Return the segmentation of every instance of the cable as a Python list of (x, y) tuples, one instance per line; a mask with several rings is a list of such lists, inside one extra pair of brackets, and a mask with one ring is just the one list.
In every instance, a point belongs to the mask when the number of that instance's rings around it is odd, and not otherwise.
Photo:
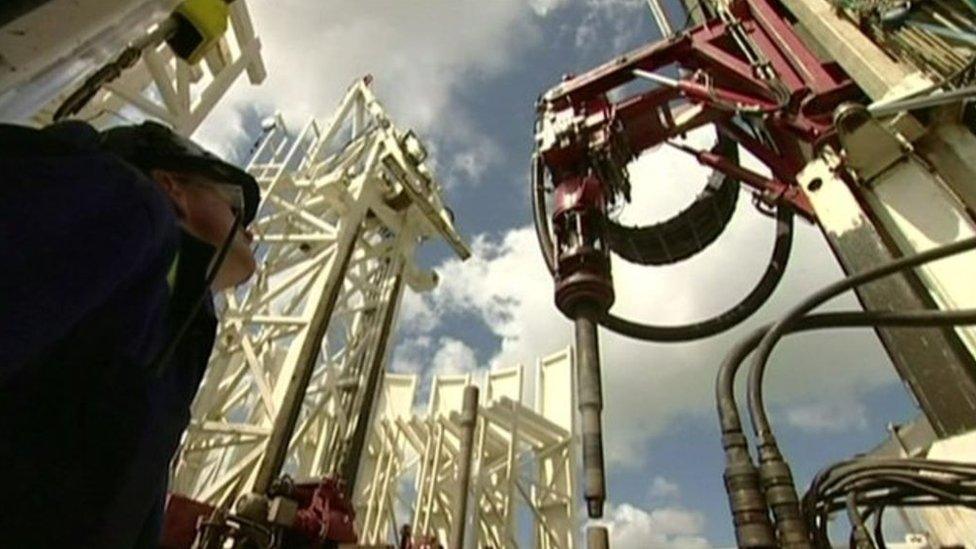
[(749, 373), (748, 392), (748, 404), (759, 457), (759, 478), (769, 506), (773, 513), (778, 534), (784, 545), (794, 544), (798, 547), (810, 547), (807, 525), (801, 518), (799, 502), (791, 471), (776, 443), (763, 405), (762, 384), (763, 376), (768, 359), (774, 345), (788, 330), (791, 325), (823, 302), (847, 290), (896, 272), (965, 251), (976, 248), (976, 238), (971, 238), (925, 252), (906, 257), (831, 284), (815, 293), (793, 308), (764, 335), (758, 347)]
[(548, 270), (553, 276), (556, 271), (553, 243), (549, 233), (548, 216), (545, 203), (544, 172), (545, 168), (537, 153), (533, 153), (530, 178), (533, 213), (533, 222), (541, 252)]
[[(767, 324), (756, 329), (736, 343), (726, 356), (718, 370), (715, 386), (717, 409), (727, 465), (724, 474), (738, 545), (742, 547), (771, 547), (775, 540), (768, 514), (768, 505), (761, 490), (758, 472), (748, 450), (734, 393), (734, 379), (743, 362), (773, 325)], [(943, 325), (947, 322), (955, 324), (976, 323), (976, 309), (957, 311), (930, 310), (901, 312), (873, 311), (865, 312), (851, 311), (820, 313), (803, 317), (789, 327), (789, 333), (793, 333), (826, 328), (878, 327), (885, 326), (919, 327)], [(841, 467), (847, 462), (843, 462), (836, 467)], [(816, 478), (812, 486), (819, 482)]]
[(241, 225), (243, 212), (237, 211), (232, 226), (220, 249), (215, 257), (214, 261), (206, 275), (203, 289), (191, 308), (186, 318), (180, 326), (175, 335), (150, 364), (150, 369), (157, 377), (161, 377), (165, 372), (178, 344), (182, 340), (199, 311), (203, 303), (210, 295), (210, 289), (227, 255), (235, 237)]
[(864, 519), (858, 511), (857, 497), (857, 493), (853, 491), (848, 493), (845, 499), (845, 505), (847, 512), (848, 518), (853, 527), (850, 538), (850, 546), (859, 549), (875, 549), (875, 546), (868, 533), (867, 527)]
[[(776, 343), (789, 329), (792, 324), (816, 307), (835, 296), (853, 288), (892, 274), (976, 248), (976, 236), (924, 252), (907, 256), (889, 263), (843, 279), (827, 286), (816, 292), (791, 309), (764, 336), (758, 347), (749, 373), (748, 394), (748, 404), (754, 432), (760, 446), (766, 443), (774, 444), (770, 424), (765, 410), (762, 383), (768, 359)], [(947, 313), (947, 322), (943, 325), (950, 325), (948, 320), (954, 312), (959, 315), (959, 311)]]
[[(845, 311), (813, 314), (799, 319), (789, 327), (784, 335), (827, 328), (902, 327), (925, 327), (976, 324), (976, 309), (965, 309), (954, 311), (926, 310), (901, 312), (881, 311)], [(770, 323), (754, 329), (747, 337), (740, 339), (726, 356), (719, 369), (716, 380), (716, 399), (720, 424), (723, 432), (741, 429), (741, 421), (734, 393), (734, 379), (746, 357), (757, 347), (765, 335), (773, 328), (774, 324)]]
[[(821, 545), (829, 545), (828, 526), (831, 513), (846, 509), (860, 547), (873, 547), (872, 542), (880, 549), (885, 547), (881, 524), (881, 516), (885, 507), (893, 505), (903, 506), (959, 505), (969, 508), (976, 508), (976, 465), (958, 462), (938, 461), (919, 458), (873, 458), (861, 457), (840, 462), (829, 467), (817, 474), (803, 499), (803, 514), (816, 542)], [(874, 513), (878, 514), (873, 540), (867, 531), (866, 520)], [(863, 513), (856, 512), (858, 507), (866, 509)]]

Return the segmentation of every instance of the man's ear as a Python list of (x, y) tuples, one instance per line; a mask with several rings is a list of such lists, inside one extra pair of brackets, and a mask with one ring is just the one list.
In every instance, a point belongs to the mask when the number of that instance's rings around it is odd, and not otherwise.
[(188, 197), (178, 176), (172, 172), (166, 170), (154, 169), (151, 172), (151, 176), (167, 195), (173, 204), (177, 214), (180, 219), (185, 219), (188, 213)]

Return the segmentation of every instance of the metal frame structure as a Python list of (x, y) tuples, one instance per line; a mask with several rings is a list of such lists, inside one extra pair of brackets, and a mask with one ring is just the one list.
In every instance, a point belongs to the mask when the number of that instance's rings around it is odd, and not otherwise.
[[(399, 533), (397, 527), (409, 512), (409, 526), (415, 540), (446, 542), (461, 519), (468, 526), (465, 547), (520, 547), (528, 535), (534, 547), (568, 549), (577, 546), (576, 473), (576, 424), (574, 406), (574, 355), (570, 348), (537, 360), (534, 408), (526, 405), (523, 366), (487, 371), (482, 382), (485, 399), (477, 408), (471, 466), (472, 476), (469, 494), (473, 501), (471, 517), (458, 517), (457, 492), (462, 453), (462, 395), (472, 382), (470, 374), (436, 376), (433, 380), (426, 415), (410, 413), (416, 388), (415, 375), (387, 374), (355, 498), (360, 543), (373, 544), (395, 542)], [(520, 518), (529, 518), (534, 526), (532, 534), (518, 532)]]
[(264, 199), (253, 224), (259, 267), (254, 283), (223, 295), (226, 304), (209, 369), (192, 408), (192, 420), (174, 465), (172, 491), (215, 506), (245, 493), (265, 494), (282, 473), (297, 479), (341, 476), (350, 482), (359, 461), (358, 439), (365, 430), (390, 341), (404, 283), (417, 290), (431, 289), (437, 280), (433, 273), (420, 272), (410, 259), (417, 244), (427, 237), (442, 236), (462, 258), (470, 255), (441, 200), (441, 185), (433, 180), (424, 163), (426, 153), (413, 133), (396, 129), (368, 87), (369, 77), (352, 84), (331, 121), (323, 126), (312, 120), (297, 135), (289, 132), (279, 118), (263, 137), (247, 169), (262, 186)]
[[(53, 0), (9, 23), (0, 34), (0, 47), (5, 61), (0, 68), (0, 115), (7, 120), (44, 125), (49, 123), (61, 102), (93, 72), (120, 54), (129, 44), (150, 32), (167, 17), (179, 2), (172, 0), (116, 0), (107, 2), (92, 0)], [(163, 122), (182, 135), (191, 135), (237, 79), (246, 72), (251, 83), (260, 84), (266, 77), (260, 42), (255, 33), (246, 2), (238, 0), (229, 5), (230, 15), (229, 31), (206, 56), (203, 63), (192, 65), (175, 56), (168, 46), (160, 43), (143, 50), (140, 60), (97, 93), (83, 109), (71, 117), (87, 121), (100, 128), (133, 119), (150, 118)]]
[[(923, 6), (815, 0), (747, 0), (684, 2), (697, 24), (674, 35), (661, 4), (651, 0), (649, 4), (665, 38), (627, 53), (581, 75), (570, 75), (539, 99), (533, 179), (536, 227), (546, 262), (554, 277), (557, 308), (574, 320), (579, 358), (585, 494), (590, 517), (600, 517), (606, 492), (603, 468), (600, 371), (597, 324), (623, 335), (649, 341), (692, 340), (727, 329), (747, 316), (725, 313), (699, 323), (662, 327), (628, 321), (608, 313), (615, 297), (610, 270), (610, 251), (642, 264), (672, 263), (704, 248), (726, 224), (709, 224), (699, 214), (702, 198), (669, 222), (635, 230), (692, 251), (659, 260), (648, 239), (621, 241), (621, 230), (607, 213), (631, 194), (626, 165), (644, 150), (665, 143), (694, 156), (702, 164), (755, 190), (756, 202), (777, 207), (777, 228), (791, 234), (793, 211), (819, 225), (845, 271), (851, 276), (891, 262), (894, 258), (964, 241), (976, 235), (973, 213), (976, 139), (971, 129), (971, 109), (962, 108), (976, 93), (976, 53), (971, 36), (958, 29), (972, 27), (974, 17), (970, 7), (936, 0)], [(875, 328), (895, 367), (913, 393), (937, 436), (944, 439), (976, 430), (976, 330), (945, 327), (921, 329)], [(739, 426), (722, 431), (727, 458), (726, 479), (739, 543), (745, 546), (808, 546), (789, 469), (766, 422), (757, 422), (758, 469), (754, 468)], [(855, 289), (865, 309), (872, 312), (976, 307), (976, 291), (971, 282), (976, 260), (971, 254), (946, 259)], [(671, 140), (703, 125), (714, 126), (720, 142), (712, 151), (696, 150)], [(788, 240), (778, 239), (767, 273), (781, 273), (789, 256)], [(762, 377), (759, 359), (750, 375), (750, 407), (760, 401)], [(746, 150), (766, 166), (766, 174), (739, 165), (737, 150)], [(756, 311), (759, 306), (750, 301), (766, 278), (731, 312)], [(656, 85), (635, 93), (621, 88), (641, 79)], [(547, 216), (546, 183), (553, 190), (551, 219)], [(647, 258), (627, 248), (639, 245), (649, 248)], [(691, 229), (667, 232), (682, 222)], [(661, 73), (676, 68), (677, 79)], [(785, 241), (785, 258), (776, 255)]]

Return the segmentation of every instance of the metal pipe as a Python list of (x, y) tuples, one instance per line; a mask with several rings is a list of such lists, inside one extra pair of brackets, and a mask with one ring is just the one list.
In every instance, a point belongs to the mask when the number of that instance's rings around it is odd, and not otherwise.
[(309, 322), (306, 335), (301, 344), (296, 361), (297, 365), (275, 418), (265, 451), (260, 463), (252, 491), (258, 494), (266, 494), (281, 472), (302, 406), (321, 348), (321, 342), (328, 329), (341, 288), (341, 281), (354, 249), (360, 231), (361, 219), (350, 219), (348, 227), (343, 227), (335, 247), (335, 254), (325, 286), (328, 293), (322, 299)]
[(375, 402), (380, 389), (387, 353), (403, 285), (402, 275), (397, 274), (392, 282), (388, 304), (378, 337), (374, 341), (373, 355), (369, 365), (369, 371), (364, 389), (363, 398), (353, 432), (348, 440), (340, 467), (340, 477), (345, 481), (347, 494), (351, 499), (355, 493), (355, 486), (358, 479), (359, 465), (365, 450), (369, 430), (372, 426), (371, 418), (374, 411)]
[(932, 107), (950, 103), (968, 100), (976, 96), (976, 86), (971, 86), (963, 88), (922, 97), (915, 97), (902, 100), (898, 100), (886, 104), (877, 102), (872, 104), (867, 107), (868, 111), (875, 117), (881, 117), (891, 115), (903, 111)]
[(459, 467), (457, 493), (455, 499), (457, 507), (455, 523), (451, 533), (451, 542), (448, 546), (452, 549), (463, 549), (467, 516), (467, 506), (470, 481), (474, 437), (478, 410), (479, 390), (477, 386), (469, 385), (464, 389), (462, 409), (460, 419), (461, 433), (458, 469)]
[(664, 6), (660, 0), (647, 0), (648, 5), (657, 24), (661, 33), (662, 38), (668, 38), (674, 34), (674, 29), (668, 17)]
[(588, 513), (591, 518), (602, 518), (605, 496), (606, 498), (601, 415), (603, 406), (597, 323), (598, 313), (594, 305), (584, 302), (575, 309), (575, 330), (577, 361), (578, 395), (578, 408), (581, 416), (582, 444), (584, 479), (584, 494), (587, 504)]
[(591, 526), (587, 528), (587, 549), (609, 549), (609, 542), (608, 529), (604, 526)]

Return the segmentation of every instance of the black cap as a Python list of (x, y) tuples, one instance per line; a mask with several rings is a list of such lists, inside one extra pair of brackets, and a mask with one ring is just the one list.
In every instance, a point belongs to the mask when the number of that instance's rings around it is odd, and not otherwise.
[(137, 126), (121, 126), (108, 129), (101, 133), (101, 144), (103, 149), (114, 154), (148, 174), (155, 168), (203, 175), (215, 181), (240, 187), (244, 197), (244, 208), (242, 225), (247, 226), (255, 217), (260, 199), (260, 192), (256, 180), (246, 172), (222, 160), (217, 156), (161, 124), (149, 120)]

